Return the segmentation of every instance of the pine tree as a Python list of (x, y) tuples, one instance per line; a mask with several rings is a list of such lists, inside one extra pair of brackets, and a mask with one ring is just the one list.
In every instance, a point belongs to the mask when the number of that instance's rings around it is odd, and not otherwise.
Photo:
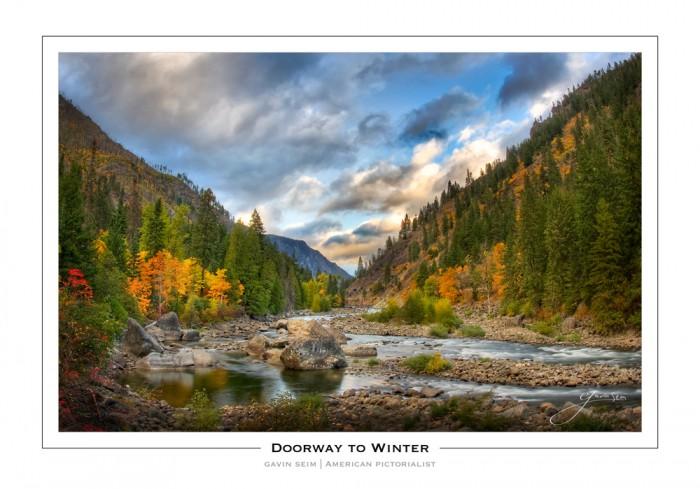
[(140, 235), (141, 249), (146, 252), (150, 258), (165, 248), (165, 239), (166, 219), (162, 205), (162, 201), (159, 197), (153, 206), (145, 206), (142, 219), (143, 223)]
[(192, 231), (192, 255), (197, 258), (203, 267), (210, 270), (216, 267), (216, 261), (219, 254), (219, 243), (220, 231), (215, 206), (215, 198), (211, 189), (207, 189), (201, 192), (194, 224)]
[(250, 221), (249, 226), (257, 235), (261, 236), (265, 234), (264, 226), (261, 218), (257, 210), (258, 209), (254, 209), (252, 213)]
[(605, 199), (601, 198), (598, 202), (595, 223), (596, 236), (590, 251), (591, 272), (589, 282), (593, 294), (592, 309), (598, 323), (599, 328), (607, 332), (615, 329), (623, 325), (623, 317), (621, 311), (625, 280), (619, 230), (609, 205)]
[(125, 207), (122, 198), (120, 197), (118, 204), (112, 215), (111, 221), (109, 226), (106, 244), (116, 261), (118, 268), (123, 271), (127, 271), (127, 216)]
[(59, 180), (59, 273), (63, 277), (69, 269), (79, 269), (89, 281), (94, 275), (95, 255), (93, 245), (93, 239), (87, 228), (82, 192), (82, 176), (80, 166), (70, 164), (69, 168), (64, 168), (63, 158), (61, 158)]
[(357, 278), (361, 277), (364, 273), (364, 266), (363, 261), (361, 255), (358, 259), (358, 263), (357, 267), (356, 274), (355, 274)]

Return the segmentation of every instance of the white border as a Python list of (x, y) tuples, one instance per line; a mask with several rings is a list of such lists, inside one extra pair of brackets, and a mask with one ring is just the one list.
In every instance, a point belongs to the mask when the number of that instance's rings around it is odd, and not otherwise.
[[(235, 37), (44, 37), (43, 42), (43, 376), (43, 428), (42, 447), (47, 448), (171, 448), (178, 447), (203, 448), (260, 447), (266, 454), (272, 442), (289, 443), (319, 442), (352, 443), (387, 442), (428, 443), (433, 454), (441, 447), (498, 448), (656, 448), (658, 443), (657, 366), (657, 197), (657, 38), (651, 37)], [(58, 93), (58, 53), (63, 52), (554, 52), (641, 52), (643, 65), (642, 136), (643, 163), (642, 170), (643, 207), (642, 248), (643, 263), (642, 354), (643, 363), (642, 432), (636, 433), (352, 433), (63, 433), (58, 431), (58, 332), (56, 327), (58, 307), (56, 273), (58, 265), (57, 243), (58, 237), (58, 114), (56, 101)]]

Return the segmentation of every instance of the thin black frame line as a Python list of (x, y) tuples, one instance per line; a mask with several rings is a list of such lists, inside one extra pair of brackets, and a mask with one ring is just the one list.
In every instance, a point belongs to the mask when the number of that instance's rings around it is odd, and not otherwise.
[(660, 391), (658, 376), (660, 354), (659, 339), (659, 221), (659, 115), (659, 34), (633, 35), (573, 35), (564, 35), (179, 35), (42, 35), (41, 101), (42, 111), (41, 118), (42, 126), (41, 130), (42, 194), (41, 200), (42, 206), (42, 260), (42, 335), (42, 368), (41, 377), (42, 381), (41, 406), (42, 415), (41, 426), (42, 449), (239, 449), (261, 449), (261, 447), (59, 447), (48, 447), (44, 445), (44, 275), (44, 144), (44, 38), (131, 38), (135, 37), (156, 38), (330, 38), (656, 38), (656, 109), (656, 138), (657, 142), (656, 155), (656, 194), (657, 198), (656, 241), (657, 246), (656, 261), (657, 280), (656, 295), (657, 308), (656, 321), (657, 342), (656, 347), (657, 380), (656, 385), (657, 400), (656, 423), (656, 445), (647, 447), (450, 447), (438, 447), (442, 450), (522, 450), (541, 449), (545, 450), (632, 449), (659, 449), (660, 429), (659, 409), (660, 405), (659, 395)]

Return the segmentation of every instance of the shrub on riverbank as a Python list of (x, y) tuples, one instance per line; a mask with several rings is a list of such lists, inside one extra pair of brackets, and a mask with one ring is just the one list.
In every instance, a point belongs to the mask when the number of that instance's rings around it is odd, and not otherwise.
[(485, 337), (485, 332), (481, 326), (472, 324), (473, 325), (467, 325), (463, 326), (460, 330), (460, 334), (464, 337)]
[[(401, 308), (391, 299), (385, 308), (375, 313), (368, 313), (363, 316), (366, 320), (386, 323), (392, 320), (397, 320), (407, 324), (435, 324), (440, 327), (434, 327), (436, 333), (435, 336), (444, 337), (461, 324), (461, 320), (455, 315), (449, 300), (425, 295), (419, 290), (415, 290), (410, 293)], [(443, 334), (444, 330), (448, 333)]]
[(182, 430), (199, 432), (214, 431), (218, 430), (220, 423), (220, 417), (218, 409), (204, 389), (194, 391), (191, 400), (185, 407), (190, 411), (185, 414), (181, 414), (178, 421)]
[(437, 352), (432, 355), (422, 354), (407, 358), (402, 363), (403, 365), (411, 370), (415, 373), (434, 374), (450, 369), (453, 365), (448, 360), (444, 359), (440, 353)]
[(477, 398), (453, 398), (446, 401), (439, 401), (431, 405), (431, 414), (433, 418), (442, 418), (447, 416), (459, 422), (463, 428), (480, 432), (503, 431), (507, 429), (510, 423), (508, 419), (500, 416), (492, 412), (489, 405), (491, 401), (490, 395)]
[(322, 396), (315, 394), (306, 394), (297, 398), (287, 393), (273, 399), (268, 405), (260, 405), (254, 416), (248, 417), (239, 424), (237, 429), (241, 431), (324, 431), (329, 430), (330, 424), (327, 403)]
[(442, 325), (436, 324), (431, 327), (429, 332), (430, 336), (431, 336), (443, 339), (448, 337), (449, 333), (449, 332), (448, 328)]

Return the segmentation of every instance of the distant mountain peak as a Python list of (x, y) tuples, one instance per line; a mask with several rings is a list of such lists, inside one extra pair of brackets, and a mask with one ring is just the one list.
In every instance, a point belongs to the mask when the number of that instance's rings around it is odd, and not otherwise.
[(329, 260), (320, 252), (310, 247), (305, 241), (272, 234), (265, 235), (271, 243), (280, 251), (291, 257), (301, 266), (307, 269), (315, 276), (319, 273), (325, 273), (338, 276), (343, 279), (351, 279), (351, 275), (335, 263)]

